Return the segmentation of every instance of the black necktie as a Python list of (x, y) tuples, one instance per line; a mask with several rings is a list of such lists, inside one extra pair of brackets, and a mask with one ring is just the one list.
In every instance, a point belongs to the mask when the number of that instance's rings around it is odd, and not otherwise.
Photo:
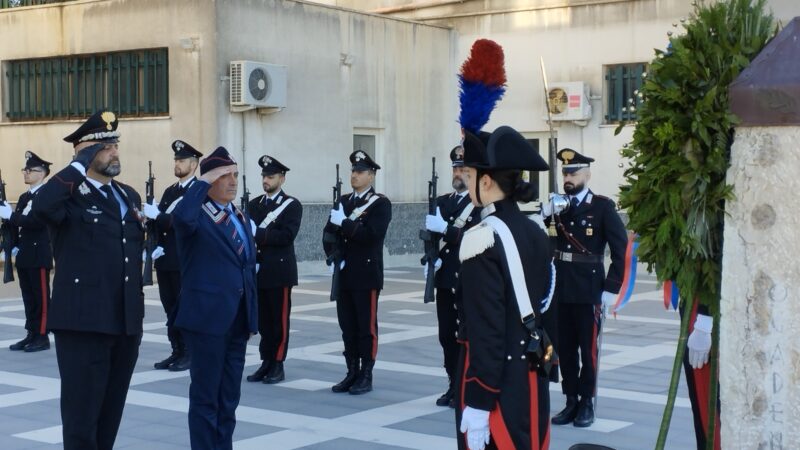
[(580, 202), (579, 202), (578, 198), (573, 196), (571, 199), (571, 203), (573, 208), (577, 208)]
[(110, 185), (104, 185), (100, 187), (102, 188), (101, 189), (106, 195), (107, 200), (115, 207), (117, 212), (120, 212), (120, 208), (119, 203), (116, 198)]

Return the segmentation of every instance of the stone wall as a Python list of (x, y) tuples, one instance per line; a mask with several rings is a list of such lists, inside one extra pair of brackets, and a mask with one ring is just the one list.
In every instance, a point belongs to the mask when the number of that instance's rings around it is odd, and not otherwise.
[(722, 438), (722, 449), (796, 449), (800, 438), (800, 317), (800, 267), (797, 263), (800, 246), (797, 238), (800, 227), (800, 166), (796, 164), (800, 139), (800, 127), (755, 127), (737, 129), (727, 181), (735, 186), (736, 199), (726, 204), (721, 299), (720, 367)]

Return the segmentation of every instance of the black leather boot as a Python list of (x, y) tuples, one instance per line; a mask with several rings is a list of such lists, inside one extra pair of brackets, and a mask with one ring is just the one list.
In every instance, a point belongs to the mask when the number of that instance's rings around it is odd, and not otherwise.
[(33, 338), (24, 348), (24, 352), (36, 352), (50, 349), (50, 343), (49, 338), (47, 334), (42, 335), (37, 333)]
[(355, 381), (348, 391), (352, 395), (360, 395), (372, 391), (372, 371), (375, 361), (371, 359), (362, 358), (361, 363), (361, 369)]
[(26, 337), (19, 341), (9, 346), (9, 349), (13, 351), (20, 351), (24, 350), (25, 346), (31, 342), (34, 337), (34, 335), (31, 331), (27, 331)]
[(573, 422), (578, 413), (578, 400), (577, 396), (567, 396), (566, 404), (565, 408), (556, 415), (551, 418), (551, 423), (555, 425), (564, 425)]
[(263, 383), (268, 384), (276, 384), (285, 379), (284, 366), (282, 361), (275, 361), (270, 367), (268, 372), (263, 380)]
[(578, 412), (573, 424), (576, 427), (584, 428), (592, 425), (594, 421), (594, 414), (592, 398), (590, 397), (582, 397), (579, 403)]
[(154, 364), (154, 368), (157, 370), (165, 370), (169, 368), (172, 364), (180, 358), (181, 354), (178, 348), (174, 344), (172, 347), (172, 353), (165, 359)]
[(443, 394), (436, 400), (436, 405), (439, 406), (450, 406), (450, 405), (454, 398), (455, 389), (454, 388), (453, 379), (450, 377), (448, 390)]
[(175, 372), (184, 371), (190, 369), (191, 365), (191, 358), (187, 351), (180, 354), (178, 359), (171, 364), (168, 368), (169, 371)]
[(259, 368), (252, 374), (247, 376), (246, 378), (248, 382), (259, 382), (263, 381), (268, 372), (272, 361), (268, 360), (264, 360)]
[(332, 391), (338, 393), (347, 392), (354, 383), (359, 372), (359, 362), (358, 358), (350, 358), (346, 357), (346, 361), (348, 369), (347, 373), (344, 379), (337, 384), (331, 387)]

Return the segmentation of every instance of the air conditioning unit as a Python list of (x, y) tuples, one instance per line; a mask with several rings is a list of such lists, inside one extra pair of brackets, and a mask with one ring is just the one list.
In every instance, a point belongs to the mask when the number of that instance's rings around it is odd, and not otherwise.
[(273, 109), (286, 107), (287, 87), (287, 67), (259, 62), (247, 61), (231, 61), (230, 66), (230, 106), (232, 111), (238, 112), (260, 108), (268, 108)]
[(579, 121), (591, 119), (592, 111), (589, 98), (590, 92), (588, 83), (584, 82), (554, 82), (548, 88), (548, 104), (552, 120), (557, 121)]

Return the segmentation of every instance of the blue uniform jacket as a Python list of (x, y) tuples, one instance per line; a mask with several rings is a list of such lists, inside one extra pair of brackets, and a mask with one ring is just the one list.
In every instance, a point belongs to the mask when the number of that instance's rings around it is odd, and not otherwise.
[(227, 214), (206, 196), (211, 184), (204, 182), (195, 182), (186, 191), (181, 201), (173, 211), (173, 224), (177, 241), (177, 248), (181, 266), (181, 288), (174, 325), (191, 331), (220, 336), (226, 334), (233, 323), (241, 303), (247, 308), (248, 327), (251, 333), (257, 332), (257, 301), (255, 271), (256, 251), (250, 231), (249, 218), (236, 208), (237, 214), (245, 229), (244, 243), (250, 250), (239, 255), (226, 223)]

